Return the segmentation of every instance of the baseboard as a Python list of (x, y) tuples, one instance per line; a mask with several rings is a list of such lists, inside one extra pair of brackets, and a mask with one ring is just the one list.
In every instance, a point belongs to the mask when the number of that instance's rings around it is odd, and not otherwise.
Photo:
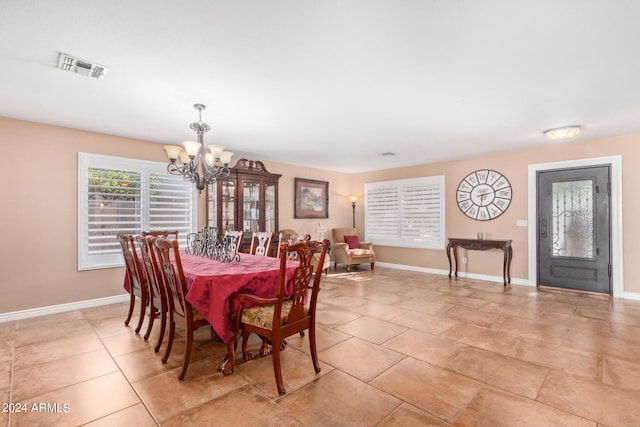
[[(376, 265), (395, 269), (412, 271), (449, 276), (449, 270), (436, 269), (406, 265), (381, 262), (376, 262)], [(458, 277), (488, 281), (492, 282), (503, 283), (503, 276), (494, 276), (462, 272), (458, 271)], [(531, 286), (528, 280), (524, 279), (512, 278), (510, 284), (514, 284), (527, 286)]]
[(623, 293), (623, 298), (625, 299), (636, 300), (640, 300), (640, 293), (626, 292)]
[(106, 305), (129, 301), (129, 294), (122, 294), (122, 295), (75, 302), (57, 305), (42, 307), (0, 314), (0, 323), (47, 315), (54, 314), (76, 310), (96, 307)]

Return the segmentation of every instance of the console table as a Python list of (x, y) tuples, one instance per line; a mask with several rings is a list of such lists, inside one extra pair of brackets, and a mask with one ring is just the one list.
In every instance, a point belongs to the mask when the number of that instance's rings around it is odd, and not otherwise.
[(512, 256), (512, 249), (511, 244), (512, 240), (486, 240), (472, 239), (450, 238), (449, 237), (447, 247), (447, 255), (450, 269), (449, 272), (449, 278), (451, 278), (452, 269), (451, 252), (453, 253), (455, 264), (455, 275), (457, 278), (458, 268), (457, 246), (470, 250), (478, 250), (483, 251), (491, 249), (499, 249), (504, 252), (503, 267), (503, 276), (504, 286), (511, 282), (510, 271), (510, 267)]

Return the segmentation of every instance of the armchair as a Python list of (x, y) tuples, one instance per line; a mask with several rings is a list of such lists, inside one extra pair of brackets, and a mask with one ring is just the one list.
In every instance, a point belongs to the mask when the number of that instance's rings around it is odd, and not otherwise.
[(334, 270), (338, 263), (345, 263), (348, 273), (352, 265), (366, 262), (370, 263), (372, 271), (374, 269), (375, 259), (375, 254), (372, 242), (360, 242), (355, 228), (346, 227), (344, 228), (332, 228), (333, 242), (333, 250)]

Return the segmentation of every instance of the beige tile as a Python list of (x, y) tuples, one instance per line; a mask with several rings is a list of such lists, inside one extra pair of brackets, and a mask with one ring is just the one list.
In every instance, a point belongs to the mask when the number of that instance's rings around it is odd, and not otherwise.
[(378, 389), (337, 370), (333, 371), (296, 392), (286, 394), (279, 401), (280, 405), (305, 426), (375, 426), (400, 405), (400, 401)]
[(210, 359), (205, 359), (190, 364), (188, 373), (183, 382), (177, 379), (178, 369), (161, 374), (133, 384), (134, 388), (155, 419), (160, 422), (168, 419), (240, 388), (248, 383), (239, 375), (234, 374), (226, 376), (216, 370), (216, 363)]
[(89, 423), (85, 424), (84, 427), (106, 427), (121, 426), (152, 427), (157, 425), (153, 418), (149, 413), (143, 404), (140, 403), (105, 416)]
[(448, 339), (413, 330), (409, 330), (385, 342), (383, 346), (396, 351), (440, 367), (445, 367), (466, 345), (453, 340)]
[(84, 335), (74, 335), (67, 337), (54, 340), (37, 343), (21, 347), (15, 349), (14, 364), (14, 369), (23, 368), (67, 357), (92, 351), (104, 348), (101, 342), (95, 334), (92, 332)]
[(471, 309), (475, 310), (479, 310), (483, 307), (489, 303), (484, 300), (474, 297), (451, 295), (445, 296), (442, 300), (448, 303), (453, 305)]
[(366, 341), (354, 337), (329, 348), (319, 353), (319, 359), (324, 362), (335, 367), (339, 366), (341, 370), (363, 381), (367, 382), (405, 357), (405, 355), (370, 343)]
[(144, 341), (143, 334), (135, 334), (133, 330), (126, 333), (119, 334), (102, 337), (102, 341), (105, 347), (114, 358), (129, 353), (136, 352), (142, 350), (147, 350), (152, 354), (154, 353), (155, 339), (151, 339), (148, 341)]
[(640, 364), (636, 362), (631, 362), (611, 357), (604, 357), (604, 369), (602, 382), (622, 389), (640, 391)]
[(631, 343), (640, 343), (640, 326), (632, 326), (615, 323), (609, 323), (608, 335), (618, 338), (626, 342)]
[(463, 324), (444, 333), (442, 337), (461, 342), (465, 344), (474, 346), (505, 355), (514, 356), (516, 349), (516, 345), (520, 342), (521, 338), (506, 332), (487, 328), (469, 324)]
[(80, 354), (15, 370), (13, 375), (12, 396), (13, 400), (23, 400), (94, 378), (110, 373), (117, 372), (118, 368), (106, 350), (101, 349)]
[[(287, 348), (280, 353), (281, 369), (283, 384), (287, 392), (290, 393), (316, 380), (325, 375), (335, 368), (320, 361), (321, 372), (316, 373), (310, 355), (302, 352), (295, 348)], [(279, 396), (275, 380), (273, 364), (273, 355), (264, 357), (257, 356), (254, 360), (236, 365), (234, 373), (241, 376), (267, 396), (275, 399)]]
[(481, 383), (458, 374), (412, 358), (406, 358), (370, 382), (373, 386), (429, 413), (444, 420), (451, 421), (455, 416), (481, 388)]
[[(318, 353), (334, 345), (351, 338), (351, 335), (347, 334), (328, 328), (321, 326), (316, 326), (316, 348)], [(287, 338), (286, 340), (290, 346), (303, 351), (308, 354), (310, 350), (309, 341), (309, 334), (307, 330), (304, 337), (296, 335)]]
[(433, 416), (426, 412), (406, 403), (405, 402), (379, 424), (376, 427), (449, 427), (453, 425)]
[(520, 359), (587, 378), (598, 380), (601, 378), (603, 362), (602, 356), (586, 352), (535, 340), (521, 340), (517, 346), (514, 356)]
[(12, 341), (14, 340), (15, 332), (15, 322), (7, 322), (5, 323), (0, 323), (0, 342)]
[(129, 303), (121, 303), (82, 310), (84, 317), (92, 324), (98, 323), (106, 320), (113, 319), (121, 320), (121, 321), (124, 326), (124, 321), (128, 313)]
[(91, 325), (82, 317), (81, 319), (68, 322), (59, 322), (52, 319), (51, 323), (45, 325), (40, 322), (34, 322), (26, 324), (18, 324), (15, 335), (15, 344), (17, 348), (28, 345), (38, 343), (54, 340), (67, 337), (74, 335), (84, 335), (94, 333)]
[(471, 401), (456, 418), (454, 424), (458, 426), (485, 426), (498, 427), (529, 426), (596, 427), (596, 423), (588, 420), (540, 403), (511, 394), (489, 388), (483, 388)]
[(448, 364), (446, 368), (466, 376), (496, 387), (531, 399), (535, 399), (549, 370), (548, 368), (491, 352), (473, 347), (468, 347), (461, 350), (459, 354)]
[(538, 397), (538, 401), (571, 413), (579, 413), (586, 418), (608, 426), (629, 426), (640, 425), (640, 406), (638, 402), (640, 395), (637, 391), (620, 390), (609, 385), (552, 370), (549, 374)]
[(410, 328), (429, 333), (434, 335), (438, 335), (460, 324), (462, 321), (412, 310), (408, 311), (405, 310), (403, 314), (392, 319), (391, 322)]
[(302, 426), (302, 424), (276, 404), (251, 387), (245, 386), (214, 400), (209, 401), (199, 406), (161, 423), (161, 427), (169, 427), (174, 426), (178, 427), (194, 425), (199, 426), (215, 425), (217, 427), (231, 427), (257, 425), (264, 427), (293, 427)]
[[(10, 420), (10, 412), (8, 411), (0, 411), (0, 425), (4, 426), (11, 427)], [(8, 390), (0, 390), (0, 403), (11, 403), (10, 394), (10, 390), (6, 389)]]
[(497, 313), (506, 315), (514, 317), (520, 317), (528, 319), (538, 319), (542, 312), (534, 308), (527, 307), (526, 305), (515, 306), (496, 303), (491, 302), (484, 305), (479, 311), (484, 311)]
[(391, 320), (406, 312), (406, 309), (404, 309), (395, 305), (379, 303), (368, 300), (366, 304), (356, 307), (350, 308), (350, 311), (369, 317), (384, 320)]
[(559, 345), (561, 345), (567, 333), (567, 328), (553, 326), (545, 324), (532, 320), (511, 316), (504, 316), (493, 325), (493, 329), (500, 330), (527, 339), (533, 339)]
[(116, 372), (37, 396), (25, 401), (30, 408), (34, 405), (50, 404), (48, 411), (30, 411), (26, 413), (12, 414), (12, 426), (44, 426), (81, 425), (134, 405), (140, 402), (136, 394), (121, 373)]
[(488, 312), (484, 312), (457, 307), (453, 307), (441, 313), (441, 315), (451, 319), (453, 319), (481, 326), (490, 327), (499, 319), (500, 315), (496, 313)]
[(10, 361), (13, 360), (14, 356), (14, 341), (12, 340), (7, 340), (9, 341), (0, 342), (0, 362)]
[(522, 305), (522, 307), (539, 311), (547, 313), (554, 312), (568, 314), (575, 314), (577, 307), (575, 304), (569, 304), (560, 302), (552, 301), (541, 299), (534, 299), (528, 301)]
[(316, 324), (331, 328), (349, 322), (362, 316), (359, 314), (332, 307), (327, 305), (322, 305), (318, 304), (316, 319)]
[(9, 361), (0, 362), (0, 391), (8, 390), (11, 388), (12, 376), (12, 364), (13, 366), (12, 360), (7, 360)]
[[(149, 348), (115, 357), (116, 364), (131, 383), (137, 382), (150, 377), (170, 371), (182, 366), (184, 361), (185, 343), (183, 339), (175, 339), (172, 348), (169, 358), (165, 364), (161, 363), (164, 355), (164, 349), (156, 354)], [(207, 356), (202, 351), (193, 346), (188, 370), (194, 362), (205, 358)], [(178, 375), (181, 369), (175, 374)], [(186, 374), (189, 375), (189, 369)]]
[(361, 306), (367, 303), (367, 299), (358, 297), (353, 297), (340, 295), (330, 299), (323, 299), (323, 302), (327, 304), (332, 306), (346, 309), (350, 309), (356, 307)]
[(407, 328), (396, 324), (368, 317), (361, 317), (352, 321), (336, 327), (337, 330), (363, 339), (373, 343), (380, 344), (393, 337), (407, 330)]
[(605, 332), (606, 328), (606, 322), (602, 321), (563, 313), (549, 312), (545, 312), (540, 316), (539, 321), (550, 326), (559, 326), (586, 332), (597, 334), (601, 334)]
[(629, 343), (623, 340), (613, 337), (587, 333), (574, 330), (569, 330), (563, 346), (588, 352), (595, 354), (606, 355), (635, 362), (640, 362), (640, 343)]

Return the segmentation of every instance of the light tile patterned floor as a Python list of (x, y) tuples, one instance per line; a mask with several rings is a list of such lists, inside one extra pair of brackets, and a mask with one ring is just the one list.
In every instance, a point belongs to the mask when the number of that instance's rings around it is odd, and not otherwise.
[[(120, 304), (0, 324), (0, 399), (3, 403), (0, 425), (178, 426), (193, 425), (238, 426), (425, 426), (469, 425), (482, 426), (640, 426), (640, 302), (537, 289), (515, 285), (505, 288), (500, 284), (389, 269), (377, 267), (374, 272), (365, 267), (349, 273), (339, 269), (324, 277), (319, 301), (318, 346), (322, 372), (315, 375), (308, 352), (308, 338), (292, 337), (282, 356), (286, 396), (277, 395), (270, 356), (245, 362), (239, 357), (234, 375), (225, 377), (214, 368), (227, 352), (223, 344), (211, 341), (209, 330), (198, 331), (196, 347), (185, 381), (177, 381), (185, 342), (178, 340), (166, 366), (153, 350), (154, 333), (148, 343), (123, 324), (128, 305)], [(252, 339), (251, 348), (256, 352), (260, 341)]]

